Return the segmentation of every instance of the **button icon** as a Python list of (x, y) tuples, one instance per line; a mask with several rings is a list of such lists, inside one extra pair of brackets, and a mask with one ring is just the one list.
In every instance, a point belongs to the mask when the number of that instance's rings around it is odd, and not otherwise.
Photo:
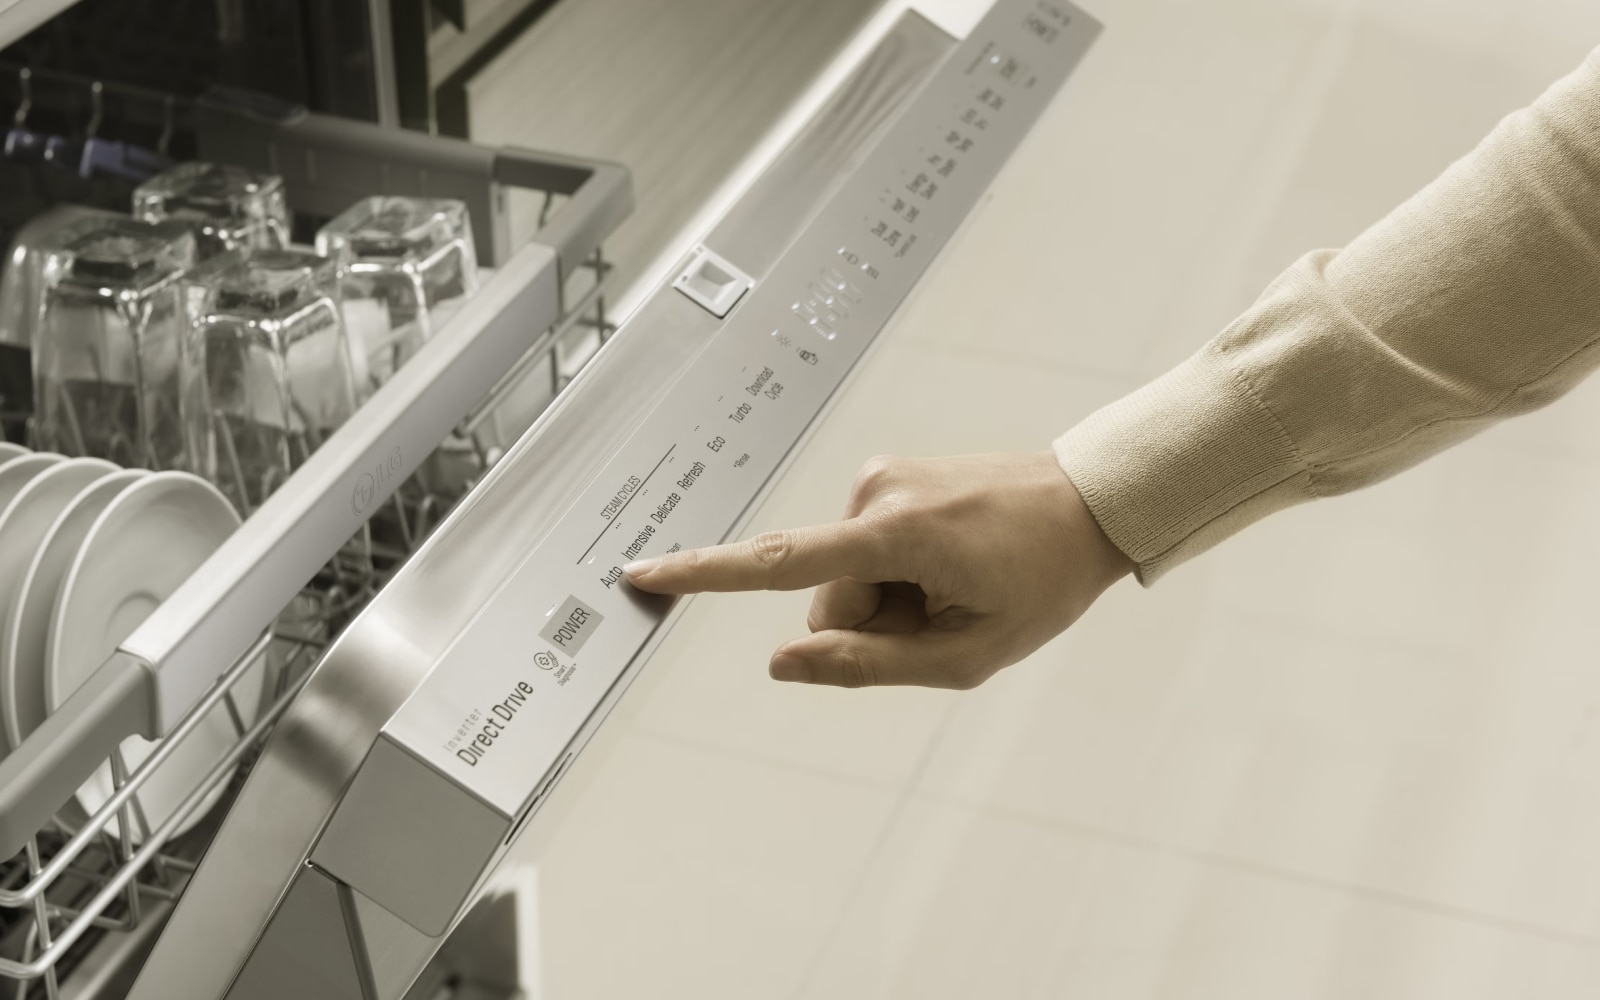
[(799, 357), (808, 364), (812, 365), (816, 365), (819, 357), (815, 352), (803, 348), (798, 351)]

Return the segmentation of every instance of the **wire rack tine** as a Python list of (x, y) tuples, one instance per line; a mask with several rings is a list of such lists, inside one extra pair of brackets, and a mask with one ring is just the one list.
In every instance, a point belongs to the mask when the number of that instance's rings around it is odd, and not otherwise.
[(307, 679), (309, 674), (265, 712), (246, 736), (222, 757), (172, 813), (138, 848), (128, 863), (121, 866), (83, 908), (80, 917), (65, 928), (62, 933), (31, 962), (23, 963), (0, 959), (0, 975), (31, 979), (52, 971), (57, 961), (90, 927), (88, 916), (97, 916), (106, 909), (170, 839), (176, 829), (197, 808), (220, 782), (229, 776), (242, 758), (272, 726), (286, 709)]
[(58, 853), (37, 877), (31, 879), (20, 891), (0, 893), (0, 906), (14, 907), (25, 905), (43, 893), (89, 845), (144, 782), (174, 751), (176, 746), (201, 723), (208, 713), (270, 643), (272, 634), (268, 633), (256, 641), (233, 665), (171, 733), (157, 744), (155, 751), (128, 778)]

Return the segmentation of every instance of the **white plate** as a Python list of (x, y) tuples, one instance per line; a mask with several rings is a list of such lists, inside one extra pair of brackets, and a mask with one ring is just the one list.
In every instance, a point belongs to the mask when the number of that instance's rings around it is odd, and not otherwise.
[(29, 454), (30, 450), (20, 445), (4, 441), (0, 441), (0, 465), (14, 458)]
[[(103, 664), (122, 642), (215, 551), (240, 524), (238, 515), (216, 487), (185, 472), (155, 472), (124, 489), (97, 517), (66, 576), (57, 597), (49, 631), (45, 679), (46, 703), (52, 712)], [(141, 788), (138, 797), (151, 830), (166, 821), (238, 737), (221, 701)], [(114, 792), (110, 766), (104, 766), (76, 793), (79, 804), (92, 815)], [(237, 706), (247, 726), (253, 720), (261, 699), (261, 662), (235, 686)], [(123, 756), (130, 773), (148, 757), (155, 745), (135, 735), (122, 743)], [(200, 820), (224, 790), (225, 782), (176, 829), (179, 834)], [(106, 828), (119, 836), (115, 822)]]
[(79, 490), (52, 522), (21, 576), (8, 616), (0, 626), (0, 725), (10, 746), (15, 748), (41, 723), (47, 714), (44, 681), (49, 626), (60, 585), (95, 519), (119, 492), (148, 473), (141, 470), (115, 471)]
[[(26, 483), (8, 503), (0, 504), (0, 623), (7, 621), (20, 584), (40, 545), (59, 514), (81, 490), (118, 469), (112, 462), (94, 458), (76, 458), (59, 462), (45, 469)], [(6, 683), (4, 668), (0, 665), (0, 720), (12, 713), (11, 687)], [(17, 745), (0, 725), (0, 757)], [(0, 632), (0, 649), (3, 649), (3, 632)]]
[(51, 466), (64, 460), (64, 456), (52, 453), (37, 453), (29, 452), (14, 458), (6, 459), (0, 455), (0, 509), (4, 508), (28, 482)]

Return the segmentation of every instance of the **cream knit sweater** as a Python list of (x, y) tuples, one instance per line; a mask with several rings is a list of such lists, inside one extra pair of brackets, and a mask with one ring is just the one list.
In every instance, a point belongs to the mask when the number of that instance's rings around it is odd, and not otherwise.
[(1558, 82), (1529, 107), (1506, 117), (1476, 149), (1342, 250), (1310, 252), (1275, 280), (1254, 305), (1193, 357), (1149, 385), (1095, 413), (1055, 442), (1057, 458), (1112, 541), (1135, 562), (1145, 583), (1270, 513), (1299, 502), (1360, 488), (1409, 467), (1497, 421), (1552, 402), (1600, 365), (1600, 49), (1574, 73)]

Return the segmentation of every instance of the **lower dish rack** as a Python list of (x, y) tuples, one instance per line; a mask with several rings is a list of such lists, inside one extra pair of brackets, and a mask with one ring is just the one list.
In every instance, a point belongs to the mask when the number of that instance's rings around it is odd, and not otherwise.
[[(365, 193), (463, 197), (481, 236), (479, 257), (494, 265), (478, 292), (191, 576), (55, 714), (0, 763), (0, 860), (0, 998), (120, 996), (126, 990), (259, 748), (329, 643), (427, 536), (466, 489), (441, 489), (413, 473), (430, 453), (458, 463), (465, 488), (492, 464), (610, 336), (605, 304), (611, 270), (600, 244), (631, 209), (631, 183), (622, 167), (524, 151), (496, 150), (308, 114), (265, 120), (230, 109), (201, 107), (201, 153), (212, 159), (274, 169), (284, 176), (292, 205), (323, 213)], [(232, 743), (171, 814), (153, 826), (140, 808), (139, 789), (220, 705), (232, 726)], [(506, 187), (544, 192), (544, 210), (532, 242), (512, 252), (504, 212)], [(69, 823), (56, 814), (83, 781), (104, 764), (110, 767), (113, 794), (83, 822)], [(253, 718), (241, 709), (239, 691), (267, 663), (265, 690)], [(138, 767), (126, 767), (119, 745), (134, 734), (154, 741)]]

